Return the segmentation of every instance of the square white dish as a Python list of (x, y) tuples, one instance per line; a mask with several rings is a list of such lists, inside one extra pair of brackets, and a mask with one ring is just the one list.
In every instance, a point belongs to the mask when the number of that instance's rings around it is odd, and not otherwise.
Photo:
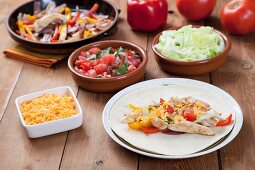
[[(29, 138), (36, 138), (54, 134), (66, 131), (77, 128), (81, 126), (83, 121), (83, 113), (80, 105), (74, 93), (71, 88), (67, 86), (62, 86), (64, 87), (60, 87), (41, 91), (21, 96), (17, 98), (16, 97), (15, 103), (17, 108), (21, 123), (25, 129)], [(73, 116), (67, 118), (55, 120), (35, 125), (27, 125), (24, 120), (20, 109), (19, 105), (26, 100), (31, 100), (38, 97), (43, 95), (44, 94), (54, 94), (61, 95), (61, 96), (65, 95), (73, 97), (75, 103), (77, 114)]]

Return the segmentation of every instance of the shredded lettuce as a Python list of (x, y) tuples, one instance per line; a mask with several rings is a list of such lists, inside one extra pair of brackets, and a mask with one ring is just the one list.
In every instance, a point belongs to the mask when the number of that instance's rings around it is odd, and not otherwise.
[(203, 26), (198, 28), (193, 28), (190, 24), (177, 30), (173, 30), (163, 31), (162, 35), (160, 36), (158, 44), (155, 45), (155, 48), (163, 55), (175, 60), (182, 61), (197, 61), (212, 58), (214, 57), (223, 51), (225, 47), (225, 44), (223, 39), (218, 33), (214, 32), (212, 27), (207, 26)]

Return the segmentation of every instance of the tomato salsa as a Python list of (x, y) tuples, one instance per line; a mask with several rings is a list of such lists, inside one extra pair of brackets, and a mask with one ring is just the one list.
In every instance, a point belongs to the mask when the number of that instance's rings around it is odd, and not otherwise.
[(74, 67), (75, 71), (79, 73), (80, 74), (90, 77), (97, 78), (107, 78), (114, 77), (125, 74), (134, 70), (138, 68), (142, 61), (141, 57), (135, 53), (136, 52), (130, 49), (126, 49), (122, 47), (116, 48), (109, 47), (104, 49), (101, 49), (97, 47), (93, 47), (95, 48), (92, 48), (87, 51), (81, 51), (81, 52), (78, 58), (75, 62)]

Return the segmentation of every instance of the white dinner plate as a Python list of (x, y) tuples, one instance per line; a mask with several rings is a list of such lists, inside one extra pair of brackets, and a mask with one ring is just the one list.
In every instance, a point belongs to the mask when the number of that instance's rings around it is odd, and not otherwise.
[[(234, 98), (224, 91), (210, 84), (199, 81), (187, 79), (179, 78), (166, 78), (162, 79), (157, 79), (141, 82), (126, 88), (122, 90), (116, 94), (109, 100), (104, 109), (102, 117), (104, 127), (107, 132), (112, 139), (119, 144), (124, 147), (134, 152), (144, 155), (157, 158), (170, 159), (175, 159), (188, 158), (195, 157), (207, 154), (217, 150), (228, 144), (228, 143), (234, 139), (239, 132), (242, 126), (243, 120), (243, 116), (242, 111), (239, 105)], [(148, 88), (154, 86), (172, 86), (172, 85), (193, 87), (201, 89), (201, 91), (210, 91), (215, 93), (225, 98), (227, 102), (231, 104), (232, 108), (234, 108), (235, 116), (235, 124), (231, 132), (227, 135), (217, 141), (209, 147), (198, 152), (189, 154), (167, 155), (154, 153), (143, 150), (133, 146), (120, 137), (116, 135), (116, 133), (112, 130), (110, 122), (110, 112), (114, 105), (122, 98), (127, 94), (140, 89)]]

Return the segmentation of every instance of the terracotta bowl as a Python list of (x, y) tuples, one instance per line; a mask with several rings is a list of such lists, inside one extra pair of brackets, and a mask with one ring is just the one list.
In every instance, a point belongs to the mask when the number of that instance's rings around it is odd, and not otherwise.
[[(170, 58), (163, 55), (158, 52), (154, 46), (155, 45), (159, 42), (159, 38), (162, 33), (163, 32), (161, 32), (155, 36), (152, 43), (152, 47), (156, 61), (162, 70), (171, 73), (178, 75), (193, 76), (206, 74), (211, 72), (217, 69), (224, 64), (228, 56), (228, 54), (231, 48), (231, 42), (229, 38), (219, 31), (215, 29), (214, 28), (214, 32), (218, 33), (224, 39), (225, 43), (225, 48), (223, 52), (212, 58), (198, 61), (187, 62), (185, 61), (179, 61), (171, 59)], [(167, 30), (176, 30), (182, 27), (175, 27)], [(193, 26), (196, 27), (200, 27), (198, 26)]]
[[(50, 0), (55, 2), (57, 6), (66, 3), (68, 7), (70, 7), (73, 11), (76, 7), (77, 4), (80, 9), (89, 9), (95, 4), (93, 3), (98, 3), (100, 7), (99, 6), (98, 12), (107, 15), (113, 19), (113, 24), (107, 29), (103, 31), (98, 34), (85, 39), (82, 39), (74, 41), (67, 42), (47, 43), (37, 42), (25, 39), (20, 36), (16, 34), (17, 26), (17, 17), (20, 12), (22, 13), (33, 14), (33, 9), (34, 1), (27, 2), (17, 8), (8, 16), (7, 23), (7, 28), (10, 35), (12, 39), (13, 39), (25, 47), (29, 49), (40, 53), (55, 54), (69, 54), (81, 46), (85, 44), (91, 43), (110, 35), (116, 32), (117, 26), (117, 22), (119, 14), (117, 7), (109, 1), (105, 0), (84, 0), (80, 1), (76, 0)], [(41, 9), (44, 9), (47, 4), (45, 4), (46, 1), (42, 1)]]
[[(117, 40), (109, 40), (105, 41), (100, 41), (83, 46), (78, 49), (71, 54), (68, 60), (68, 66), (71, 72), (72, 76), (74, 80), (78, 85), (86, 90), (96, 92), (112, 92), (117, 91), (121, 89), (137, 82), (143, 79), (145, 72), (145, 68), (148, 61), (148, 58), (143, 48), (135, 44), (129, 42)], [(134, 51), (142, 58), (142, 61), (139, 67), (135, 70), (129, 73), (115, 77), (107, 78), (93, 78), (82, 75), (78, 73), (74, 70), (74, 64), (79, 55), (81, 51), (86, 51), (93, 47), (97, 47), (103, 49), (109, 47), (117, 48), (120, 47), (131, 49)]]

